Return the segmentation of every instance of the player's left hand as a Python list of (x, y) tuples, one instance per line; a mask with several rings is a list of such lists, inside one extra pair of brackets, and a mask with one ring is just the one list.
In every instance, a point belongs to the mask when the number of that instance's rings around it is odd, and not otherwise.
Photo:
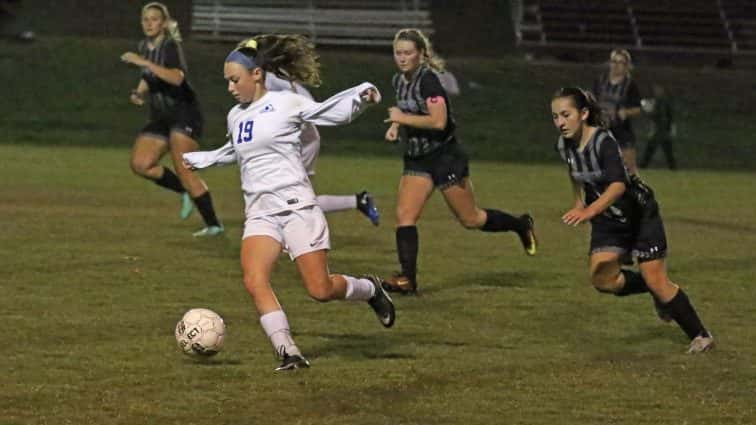
[(620, 121), (625, 121), (627, 118), (627, 110), (624, 108), (619, 108), (617, 112), (617, 115)]
[(131, 52), (127, 52), (122, 54), (120, 58), (123, 62), (131, 64), (138, 66), (144, 66), (147, 61), (139, 55), (135, 53)]
[(401, 123), (399, 122), (404, 114), (398, 107), (394, 106), (388, 108), (388, 118), (384, 119), (384, 123)]
[(589, 220), (593, 218), (593, 214), (586, 208), (575, 207), (567, 212), (562, 216), (562, 220), (565, 224), (569, 225), (576, 226), (581, 223)]

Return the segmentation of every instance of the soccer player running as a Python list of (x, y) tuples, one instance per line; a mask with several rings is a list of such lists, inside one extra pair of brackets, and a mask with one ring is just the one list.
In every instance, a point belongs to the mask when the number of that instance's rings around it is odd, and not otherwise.
[(368, 302), (384, 327), (392, 327), (395, 317), (393, 302), (382, 288), (382, 280), (376, 276), (355, 277), (341, 274), (329, 274), (327, 255), (330, 246), (328, 225), (318, 204), (301, 157), (301, 132), (307, 123), (314, 125), (339, 125), (349, 123), (369, 105), (380, 101), (380, 95), (374, 85), (365, 83), (342, 92), (320, 103), (290, 91), (267, 91), (265, 81), (271, 74), (285, 75), (312, 85), (319, 83), (319, 65), (313, 46), (301, 35), (265, 35), (246, 42), (227, 56), (223, 71), (229, 91), (239, 103), (227, 113), (228, 143), (215, 151), (186, 153), (183, 157), (187, 167), (198, 169), (237, 162), (240, 167), (242, 187), (245, 203), (245, 222), (240, 256), (244, 283), (256, 306), (262, 326), (282, 362), (276, 370), (286, 370), (309, 367), (309, 363), (292, 339), (288, 320), (271, 287), (270, 276), (284, 246), (295, 262), (309, 295), (317, 301), (346, 300)]
[[(675, 320), (690, 339), (689, 353), (705, 352), (714, 346), (714, 339), (702, 323), (684, 291), (668, 277), (665, 262), (667, 243), (663, 223), (653, 191), (636, 176), (629, 174), (626, 170), (618, 143), (607, 130), (602, 119), (601, 110), (593, 95), (578, 88), (562, 88), (554, 95), (551, 102), (552, 119), (560, 134), (556, 147), (562, 159), (567, 163), (574, 194), (574, 206), (562, 216), (564, 224), (575, 226), (589, 220), (592, 225), (590, 247), (590, 273), (592, 285), (600, 292), (623, 296), (651, 291), (660, 318), (665, 321)], [(621, 256), (631, 252), (638, 260), (640, 273), (621, 267)]]
[(518, 235), (527, 255), (536, 255), (536, 243), (533, 218), (526, 213), (517, 217), (496, 209), (482, 209), (477, 206), (469, 173), (468, 157), (457, 141), (455, 134), (456, 126), (447, 94), (440, 83), (437, 73), (443, 71), (444, 63), (434, 52), (428, 38), (418, 29), (403, 29), (396, 33), (393, 44), (394, 59), (399, 72), (393, 77), (397, 106), (389, 107), (386, 122), (391, 124), (385, 135), (386, 140), (393, 142), (400, 140), (406, 144), (403, 175), (400, 180), (398, 189), (396, 242), (401, 271), (387, 282), (387, 290), (411, 294), (416, 293), (418, 286), (416, 277), (419, 246), (417, 224), (425, 204), (435, 189), (440, 191), (450, 209), (465, 228), (493, 232), (513, 231)]
[[(149, 95), (150, 115), (149, 121), (137, 136), (132, 151), (130, 165), (134, 173), (181, 195), (180, 219), (189, 218), (195, 204), (207, 226), (194, 233), (194, 237), (215, 236), (224, 232), (214, 210), (211, 196), (206, 183), (190, 170), (182, 166), (182, 154), (199, 149), (198, 139), (202, 136), (203, 119), (195, 92), (187, 80), (187, 69), (180, 43), (181, 39), (176, 22), (172, 20), (166, 5), (152, 1), (142, 8), (141, 21), (145, 37), (139, 44), (138, 53), (126, 52), (121, 57), (122, 61), (140, 67), (141, 77), (136, 89), (131, 91), (130, 102), (141, 107)], [(160, 160), (166, 153), (170, 153), (176, 173), (160, 164)]]
[[(379, 212), (372, 197), (369, 192), (364, 191), (351, 195), (317, 195), (317, 203), (325, 213), (357, 209), (369, 219), (373, 225), (378, 226), (380, 218)], [(312, 182), (315, 176), (315, 165), (319, 154), (321, 143), (320, 134), (314, 125), (306, 123), (301, 132), (302, 157), (308, 176)], [(311, 93), (300, 83), (279, 77), (272, 73), (266, 75), (265, 83), (267, 91), (290, 91), (304, 96), (313, 101)]]
[(641, 115), (641, 96), (637, 85), (630, 75), (633, 67), (630, 53), (624, 49), (615, 49), (610, 53), (609, 68), (608, 72), (601, 75), (594, 83), (593, 90), (604, 113), (608, 119), (609, 129), (619, 144), (626, 164), (630, 174), (636, 174), (636, 139), (630, 119)]

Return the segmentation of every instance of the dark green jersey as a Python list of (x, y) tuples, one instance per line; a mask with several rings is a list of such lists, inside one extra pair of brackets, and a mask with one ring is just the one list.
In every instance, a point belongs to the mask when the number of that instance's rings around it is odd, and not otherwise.
[(160, 43), (153, 48), (149, 48), (147, 39), (141, 41), (138, 50), (140, 55), (152, 62), (165, 68), (178, 69), (184, 71), (184, 79), (181, 85), (175, 86), (160, 79), (147, 68), (141, 68), (141, 78), (148, 84), (150, 95), (150, 102), (153, 114), (160, 114), (173, 112), (179, 104), (194, 103), (196, 100), (196, 96), (187, 79), (187, 68), (184, 58), (183, 52), (179, 43), (166, 36)]
[(391, 79), (396, 93), (396, 100), (398, 108), (403, 112), (416, 115), (429, 115), (426, 101), (437, 102), (443, 99), (447, 108), (447, 120), (446, 127), (442, 130), (424, 129), (401, 125), (399, 134), (400, 140), (407, 145), (405, 156), (410, 157), (419, 157), (434, 151), (444, 144), (454, 141), (456, 125), (452, 113), (449, 99), (436, 74), (431, 68), (425, 65), (421, 65), (408, 81), (402, 73), (397, 74)]

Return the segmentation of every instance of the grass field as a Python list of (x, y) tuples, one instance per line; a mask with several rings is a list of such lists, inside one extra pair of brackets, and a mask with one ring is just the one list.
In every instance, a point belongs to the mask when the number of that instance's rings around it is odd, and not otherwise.
[[(567, 228), (558, 219), (570, 203), (569, 184), (552, 148), (555, 137), (547, 107), (550, 93), (563, 84), (589, 85), (600, 67), (581, 64), (530, 63), (511, 57), (492, 59), (451, 58), (450, 64), (463, 82), (464, 94), (453, 100), (461, 138), (473, 158), (472, 173), (480, 205), (519, 213), (527, 210), (534, 214), (541, 244), (537, 258), (526, 258), (514, 236), (467, 231), (456, 225), (439, 196), (430, 202), (419, 227), (421, 238), (420, 275), (423, 297), (397, 297), (397, 326), (384, 330), (366, 305), (322, 304), (309, 300), (292, 264), (283, 256), (273, 282), (289, 316), (298, 343), (313, 364), (312, 370), (274, 375), (275, 360), (242, 285), (238, 262), (242, 217), (238, 172), (234, 167), (203, 172), (228, 232), (225, 237), (199, 241), (189, 235), (201, 226), (198, 216), (179, 222), (177, 197), (131, 175), (128, 166), (129, 148), (147, 113), (128, 105), (127, 94), (136, 82), (136, 72), (117, 61), (137, 41), (42, 37), (30, 46), (0, 41), (0, 182), (0, 265), (0, 321), (7, 352), (0, 370), (0, 424), (487, 424), (756, 424), (756, 333), (751, 319), (756, 316), (756, 201), (753, 196), (753, 173), (756, 169), (753, 74), (749, 71), (638, 67), (636, 76), (643, 87), (660, 80), (676, 95), (681, 136), (677, 147), (683, 171), (646, 170), (643, 175), (659, 194), (671, 247), (669, 263), (671, 278), (683, 285), (719, 343), (716, 351), (700, 356), (685, 356), (686, 338), (676, 327), (657, 321), (649, 296), (620, 299), (600, 295), (587, 285), (587, 227)], [(384, 221), (377, 229), (355, 212), (330, 215), (332, 241), (331, 267), (334, 272), (390, 274), (396, 269), (393, 208), (400, 163), (397, 150), (382, 143), (384, 111), (377, 107), (348, 128), (326, 129), (316, 186), (323, 193), (351, 193), (367, 188), (377, 197)], [(206, 142), (210, 146), (222, 143), (224, 116), (231, 103), (220, 74), (220, 64), (230, 46), (188, 42), (190, 78), (199, 93), (207, 121)], [(211, 307), (226, 318), (228, 336), (225, 351), (201, 364), (179, 353), (172, 334), (176, 321), (191, 307)], [(374, 81), (390, 99), (391, 55), (323, 51), (324, 86), (314, 92), (319, 98), (364, 80)]]
[[(538, 257), (527, 259), (513, 236), (467, 231), (454, 223), (438, 195), (431, 202), (420, 225), (422, 298), (395, 297), (398, 314), (396, 327), (385, 331), (365, 304), (319, 304), (308, 299), (292, 264), (283, 256), (273, 282), (289, 315), (298, 343), (313, 363), (312, 369), (283, 375), (271, 372), (276, 363), (239, 278), (238, 254), (242, 212), (237, 169), (230, 167), (204, 172), (228, 231), (224, 238), (194, 241), (190, 235), (201, 224), (198, 216), (179, 222), (177, 197), (129, 174), (128, 149), (0, 144), (0, 218), (0, 253), (4, 275), (0, 282), (0, 318), (6, 350), (0, 374), (0, 425), (15, 424), (587, 424), (756, 424), (756, 332), (752, 320), (756, 312), (753, 278), (756, 273), (756, 203), (752, 195), (752, 173), (650, 170), (644, 174), (660, 197), (671, 246), (670, 275), (684, 287), (720, 344), (714, 352), (698, 356), (685, 355), (686, 337), (674, 326), (657, 321), (647, 295), (621, 299), (597, 294), (586, 282), (587, 227), (574, 229), (561, 225), (558, 218), (569, 204), (569, 190), (562, 166), (473, 161), (472, 172), (480, 204), (518, 212), (528, 209), (535, 215), (541, 244)], [(366, 187), (375, 193), (384, 217), (377, 229), (355, 212), (329, 215), (333, 246), (331, 265), (333, 271), (388, 274), (395, 269), (392, 210), (400, 162), (397, 158), (322, 157), (316, 185), (323, 193), (350, 193)], [(171, 332), (185, 310), (199, 306), (213, 308), (226, 318), (228, 335), (224, 353), (201, 364), (179, 353)]]

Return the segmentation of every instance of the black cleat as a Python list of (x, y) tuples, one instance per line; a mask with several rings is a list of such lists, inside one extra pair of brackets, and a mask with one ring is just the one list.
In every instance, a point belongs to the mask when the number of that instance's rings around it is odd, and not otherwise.
[(371, 195), (367, 191), (363, 191), (363, 192), (356, 194), (357, 200), (357, 209), (362, 213), (370, 220), (373, 225), (378, 226), (379, 224), (380, 216), (379, 212)]
[(521, 232), (517, 232), (520, 239), (524, 249), (527, 255), (532, 256), (536, 255), (537, 249), (537, 241), (536, 236), (534, 230), (534, 220), (530, 214), (525, 214), (520, 216), (520, 220), (524, 221), (526, 225), (525, 231)]
[(364, 276), (373, 283), (375, 290), (374, 296), (368, 300), (368, 305), (373, 309), (382, 325), (387, 328), (391, 327), (394, 323), (395, 319), (395, 310), (392, 299), (390, 297), (383, 288), (384, 281), (380, 277), (373, 275)]
[(284, 353), (283, 361), (281, 365), (274, 370), (277, 371), (285, 371), (297, 369), (310, 368), (310, 362), (301, 355), (289, 355)]

